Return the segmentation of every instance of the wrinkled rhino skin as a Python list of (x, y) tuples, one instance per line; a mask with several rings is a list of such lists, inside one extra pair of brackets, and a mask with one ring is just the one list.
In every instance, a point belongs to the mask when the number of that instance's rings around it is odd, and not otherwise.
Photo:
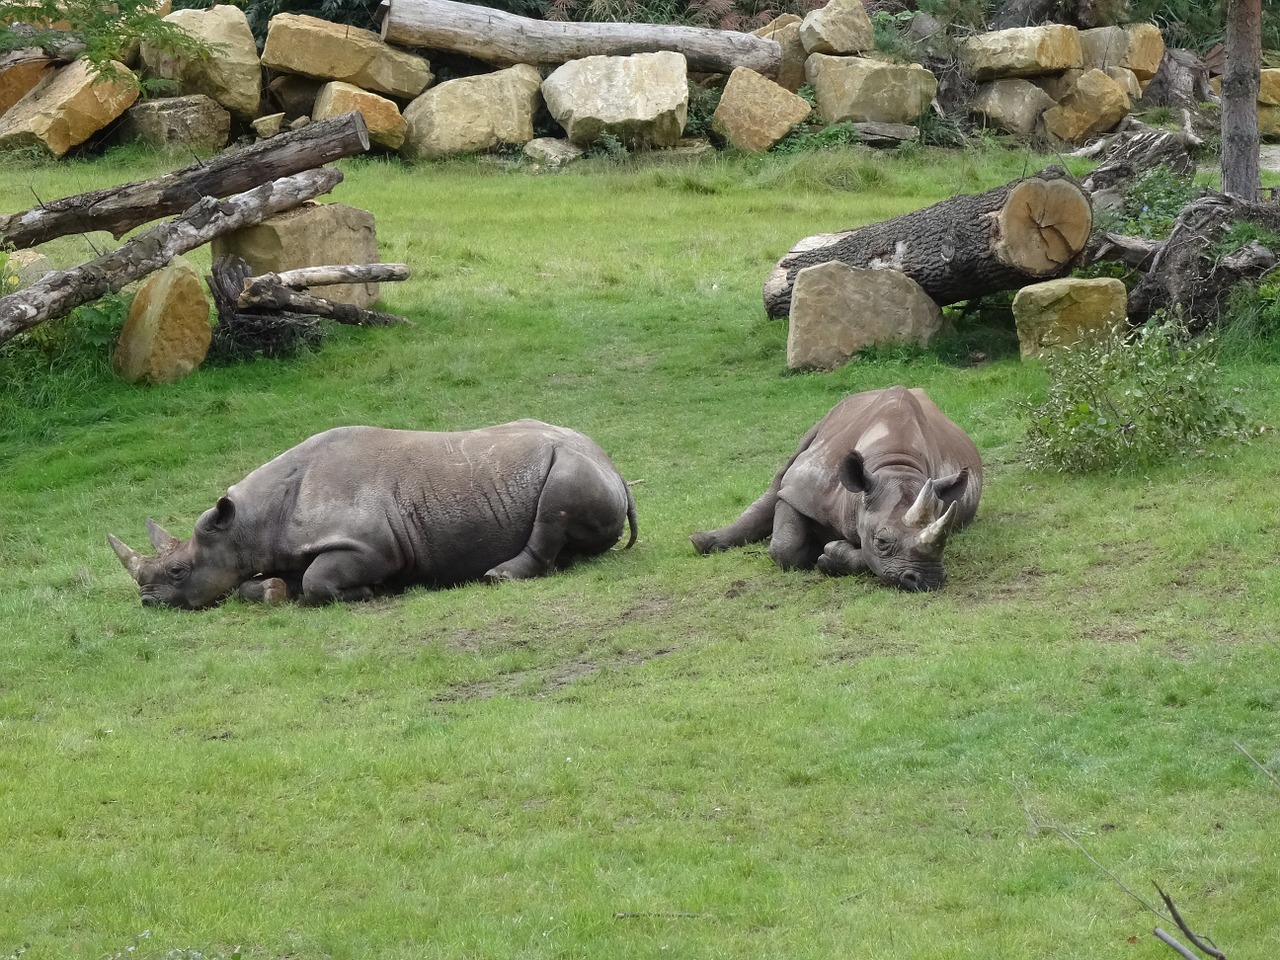
[(693, 533), (691, 540), (699, 553), (706, 554), (770, 538), (770, 556), (781, 569), (818, 569), (832, 576), (870, 572), (887, 584), (911, 591), (940, 589), (946, 579), (941, 559), (949, 534), (973, 521), (981, 496), (982, 464), (978, 450), (966, 433), (939, 410), (922, 390), (897, 386), (847, 396), (801, 439), (798, 450), (777, 473), (766, 491), (732, 524), (716, 530)]
[(316, 434), (250, 473), (198, 519), (191, 539), (177, 540), (150, 519), (146, 525), (157, 556), (143, 556), (109, 534), (109, 543), (140, 586), (143, 605), (200, 609), (217, 603), (238, 589), (243, 598), (271, 603), (294, 597), (308, 604), (360, 599), (413, 585), (450, 586), (484, 578), (494, 581), (542, 576), (583, 557), (608, 551), (630, 525), (629, 548), (636, 540), (635, 505), (629, 487), (602, 449), (582, 433), (532, 420), (461, 432), (404, 431), (364, 426), (340, 427)]

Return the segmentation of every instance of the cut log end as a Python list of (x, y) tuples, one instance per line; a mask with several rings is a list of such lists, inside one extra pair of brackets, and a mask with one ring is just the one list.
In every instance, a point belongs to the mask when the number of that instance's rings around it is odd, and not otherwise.
[(1089, 198), (1079, 186), (1068, 180), (1030, 178), (1013, 187), (997, 215), (999, 238), (994, 246), (997, 256), (1004, 262), (1033, 277), (1057, 275), (1085, 249), (1092, 226), (1092, 207)]

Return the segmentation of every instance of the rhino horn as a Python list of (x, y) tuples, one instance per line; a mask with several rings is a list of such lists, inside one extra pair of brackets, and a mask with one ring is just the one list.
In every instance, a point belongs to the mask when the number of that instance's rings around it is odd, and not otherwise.
[(170, 534), (152, 518), (147, 518), (146, 527), (151, 544), (158, 554), (162, 555), (171, 551), (182, 542)]
[(121, 541), (112, 534), (108, 534), (108, 542), (130, 575), (137, 580), (146, 558), (141, 554)]
[(929, 478), (921, 489), (914, 503), (903, 516), (903, 522), (907, 525), (913, 527), (924, 527), (933, 522), (942, 508), (942, 502), (936, 492), (935, 482)]
[(952, 503), (941, 516), (925, 527), (917, 537), (917, 544), (923, 546), (936, 546), (940, 547), (944, 545), (949, 534), (955, 518), (956, 505)]

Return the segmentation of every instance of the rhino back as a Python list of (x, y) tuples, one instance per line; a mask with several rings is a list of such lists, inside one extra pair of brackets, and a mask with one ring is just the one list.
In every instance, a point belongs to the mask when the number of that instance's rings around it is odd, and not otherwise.
[(592, 442), (572, 431), (534, 421), (519, 422), (464, 432), (403, 431), (372, 427), (340, 427), (317, 434), (254, 471), (228, 491), (237, 504), (238, 521), (267, 568), (301, 569), (319, 552), (351, 546), (372, 546), (395, 561), (405, 579), (452, 583), (474, 578), (523, 549), (532, 528), (541, 489), (558, 443)]

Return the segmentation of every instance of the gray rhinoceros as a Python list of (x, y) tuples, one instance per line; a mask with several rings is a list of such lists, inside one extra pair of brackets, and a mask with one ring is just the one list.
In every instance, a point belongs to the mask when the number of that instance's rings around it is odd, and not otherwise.
[(771, 538), (769, 554), (782, 569), (817, 567), (830, 576), (870, 572), (884, 582), (908, 591), (937, 590), (946, 581), (941, 558), (949, 533), (968, 524), (976, 515), (982, 487), (982, 463), (974, 442), (936, 407), (922, 390), (898, 386), (848, 395), (802, 438), (798, 449), (777, 474), (766, 491), (733, 523), (717, 530), (693, 533), (691, 539), (699, 553), (705, 554)]
[(378, 591), (417, 585), (448, 586), (483, 578), (493, 581), (542, 576), (578, 558), (608, 551), (630, 524), (629, 548), (636, 540), (635, 504), (628, 485), (599, 445), (579, 432), (531, 419), (462, 432), (425, 432), (353, 426), (335, 428), (313, 436), (250, 473), (198, 519), (190, 540), (178, 540), (148, 518), (147, 530), (158, 557), (143, 556), (110, 534), (107, 540), (141, 589), (142, 604), (198, 609), (215, 604), (238, 589), (244, 598), (272, 602), (294, 596), (309, 604), (368, 598)]

